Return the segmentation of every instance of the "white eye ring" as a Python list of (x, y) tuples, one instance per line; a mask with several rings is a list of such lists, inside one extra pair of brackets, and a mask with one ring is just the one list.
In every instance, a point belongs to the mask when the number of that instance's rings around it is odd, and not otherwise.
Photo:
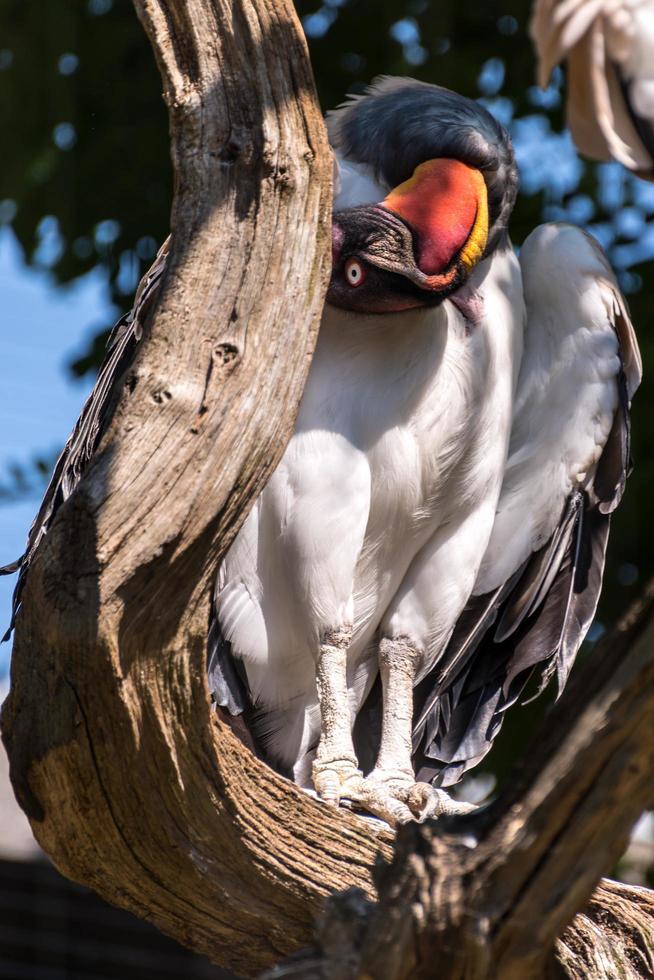
[(351, 258), (347, 260), (345, 267), (345, 276), (348, 283), (351, 287), (357, 287), (362, 284), (365, 278), (365, 271), (363, 266), (357, 259)]

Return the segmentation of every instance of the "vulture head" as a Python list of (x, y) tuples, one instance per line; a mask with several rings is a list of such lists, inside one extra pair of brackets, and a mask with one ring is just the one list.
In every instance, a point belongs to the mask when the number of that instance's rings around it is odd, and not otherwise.
[(502, 243), (517, 191), (518, 178), (511, 142), (507, 131), (478, 103), (440, 87), (408, 79), (383, 79), (374, 83), (365, 95), (345, 104), (327, 118), (333, 148), (345, 160), (365, 167), (380, 186), (389, 189), (381, 201), (334, 212), (332, 239), (332, 274), (326, 301), (336, 306), (363, 313), (382, 313), (436, 305), (463, 285), (479, 261), (489, 255)]

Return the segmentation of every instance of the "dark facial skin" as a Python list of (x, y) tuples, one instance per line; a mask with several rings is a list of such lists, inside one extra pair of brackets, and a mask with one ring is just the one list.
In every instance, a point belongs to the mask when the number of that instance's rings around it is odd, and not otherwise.
[(344, 273), (343, 265), (332, 270), (332, 275), (326, 298), (332, 305), (357, 312), (376, 314), (395, 312), (435, 304), (440, 300), (432, 295), (424, 295), (411, 283), (401, 275), (377, 268), (359, 259), (365, 271), (365, 280), (360, 286), (354, 287), (350, 285)]
[(437, 290), (420, 288), (420, 280), (425, 278), (417, 268), (415, 258), (415, 235), (411, 228), (399, 217), (381, 206), (376, 205), (351, 208), (334, 214), (332, 236), (332, 275), (326, 298), (331, 305), (362, 313), (386, 313), (437, 305), (461, 284), (460, 276), (456, 276), (447, 288)]

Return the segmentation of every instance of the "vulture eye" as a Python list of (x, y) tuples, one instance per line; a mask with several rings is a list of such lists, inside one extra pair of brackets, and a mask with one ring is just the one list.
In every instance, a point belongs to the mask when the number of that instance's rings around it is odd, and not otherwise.
[(355, 288), (361, 285), (365, 279), (365, 270), (362, 263), (355, 259), (351, 258), (346, 261), (344, 272), (347, 281), (350, 286)]

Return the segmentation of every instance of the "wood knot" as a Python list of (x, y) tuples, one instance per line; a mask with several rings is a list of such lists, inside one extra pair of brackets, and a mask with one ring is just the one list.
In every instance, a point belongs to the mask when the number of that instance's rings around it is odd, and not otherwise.
[(234, 164), (243, 151), (243, 146), (241, 142), (234, 138), (230, 138), (219, 150), (217, 156), (222, 162), (228, 165)]
[(228, 132), (224, 132), (216, 141), (214, 154), (225, 166), (231, 166), (238, 160), (246, 162), (253, 157), (253, 146), (252, 135), (248, 128), (243, 126), (233, 126)]
[(220, 367), (230, 365), (240, 358), (240, 351), (236, 345), (229, 343), (220, 343), (213, 348), (212, 355), (213, 361)]
[(295, 185), (296, 181), (291, 167), (286, 163), (278, 163), (276, 159), (272, 159), (269, 155), (264, 161), (264, 169), (263, 173), (264, 179), (270, 181), (283, 192), (292, 189)]
[(151, 399), (154, 403), (159, 404), (164, 404), (171, 400), (172, 396), (171, 392), (167, 389), (157, 389), (151, 393)]
[(285, 165), (281, 165), (275, 169), (274, 180), (279, 185), (285, 190), (290, 189), (294, 186), (295, 181), (292, 175), (289, 171), (289, 167)]
[(203, 394), (195, 421), (190, 430), (192, 434), (198, 434), (204, 418), (207, 414), (213, 386), (217, 379), (224, 378), (229, 375), (240, 359), (240, 350), (235, 344), (228, 342), (222, 342), (213, 346), (211, 350), (211, 357), (207, 369)]

